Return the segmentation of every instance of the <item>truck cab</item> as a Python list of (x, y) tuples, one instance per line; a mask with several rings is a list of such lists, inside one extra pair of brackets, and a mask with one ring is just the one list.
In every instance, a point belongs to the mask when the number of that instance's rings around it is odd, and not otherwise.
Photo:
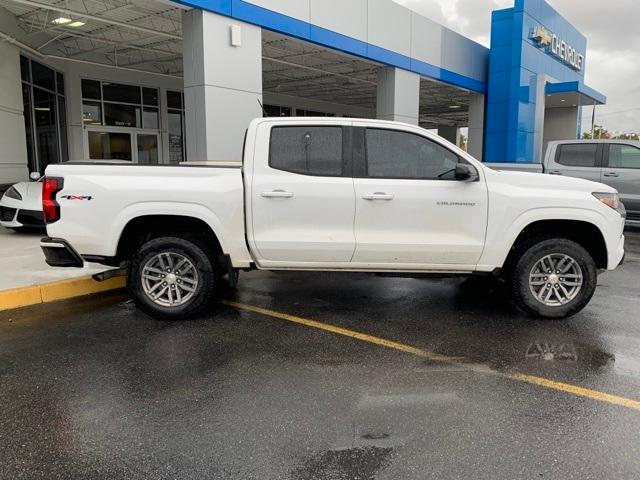
[(640, 142), (628, 140), (608, 140), (588, 139), (586, 140), (554, 141), (549, 143), (547, 149), (544, 161), (544, 171), (549, 174), (576, 177), (603, 183), (615, 188), (620, 194), (621, 199), (627, 209), (627, 220), (631, 222), (640, 223)]

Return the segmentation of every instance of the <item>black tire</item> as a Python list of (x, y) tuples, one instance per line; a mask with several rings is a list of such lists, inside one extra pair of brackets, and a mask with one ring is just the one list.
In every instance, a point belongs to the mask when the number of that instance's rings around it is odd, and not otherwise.
[[(517, 306), (534, 317), (550, 319), (562, 319), (574, 315), (583, 309), (589, 302), (594, 294), (597, 284), (597, 268), (595, 262), (589, 253), (579, 244), (571, 240), (563, 238), (547, 238), (535, 240), (522, 247), (516, 254), (516, 260), (510, 272), (509, 281), (512, 296)], [(582, 286), (576, 296), (566, 304), (550, 306), (537, 299), (531, 290), (529, 283), (529, 276), (537, 262), (548, 255), (561, 254), (571, 256), (578, 264), (582, 272)]]
[[(219, 273), (212, 259), (198, 243), (184, 238), (176, 237), (159, 237), (148, 241), (140, 246), (133, 254), (128, 266), (127, 287), (136, 306), (151, 316), (158, 319), (179, 320), (193, 317), (203, 312), (211, 303), (215, 295), (219, 280)], [(191, 298), (182, 305), (174, 306), (164, 306), (154, 302), (145, 292), (143, 285), (142, 273), (144, 265), (151, 259), (160, 253), (172, 253), (180, 255), (188, 259), (196, 268), (198, 283)]]

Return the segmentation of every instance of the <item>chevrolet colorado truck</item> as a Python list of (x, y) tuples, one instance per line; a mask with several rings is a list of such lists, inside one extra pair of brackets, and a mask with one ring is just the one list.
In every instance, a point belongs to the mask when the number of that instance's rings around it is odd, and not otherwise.
[(507, 281), (517, 305), (530, 314), (545, 318), (565, 318), (583, 309), (595, 292), (598, 270), (613, 270), (623, 261), (625, 210), (615, 189), (600, 183), (558, 176), (492, 170), (447, 141), (416, 126), (384, 121), (337, 118), (268, 118), (254, 120), (247, 129), (242, 162), (195, 162), (173, 166), (97, 163), (49, 164), (43, 184), (43, 208), (48, 236), (40, 242), (49, 265), (79, 267), (86, 261), (127, 268), (128, 289), (138, 307), (156, 317), (179, 319), (202, 312), (214, 298), (217, 285), (226, 274), (234, 284), (239, 270), (345, 271), (414, 276), (453, 276), (474, 275), (501, 276)]

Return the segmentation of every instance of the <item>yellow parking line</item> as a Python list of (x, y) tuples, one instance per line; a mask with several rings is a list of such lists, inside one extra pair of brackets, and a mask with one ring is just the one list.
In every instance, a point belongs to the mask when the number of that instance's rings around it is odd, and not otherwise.
[[(435, 361), (450, 363), (456, 363), (461, 361), (463, 357), (454, 357), (442, 355), (412, 346), (340, 327), (297, 316), (255, 306), (226, 300), (222, 304), (241, 310), (255, 313), (283, 320), (332, 333), (352, 338), (369, 343), (393, 349)], [(520, 373), (505, 373), (488, 371), (493, 374), (516, 381), (532, 384), (586, 398), (640, 411), (640, 401), (635, 400), (561, 382), (551, 380), (541, 377)]]

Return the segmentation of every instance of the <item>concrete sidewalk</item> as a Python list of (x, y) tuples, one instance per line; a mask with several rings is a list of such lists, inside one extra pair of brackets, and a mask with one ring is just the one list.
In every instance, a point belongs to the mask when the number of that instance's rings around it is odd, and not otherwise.
[(39, 245), (40, 238), (45, 237), (45, 232), (39, 233), (19, 233), (0, 227), (0, 280), (0, 291), (71, 279), (82, 278), (107, 270), (104, 266), (87, 263), (84, 268), (55, 268), (47, 265)]

